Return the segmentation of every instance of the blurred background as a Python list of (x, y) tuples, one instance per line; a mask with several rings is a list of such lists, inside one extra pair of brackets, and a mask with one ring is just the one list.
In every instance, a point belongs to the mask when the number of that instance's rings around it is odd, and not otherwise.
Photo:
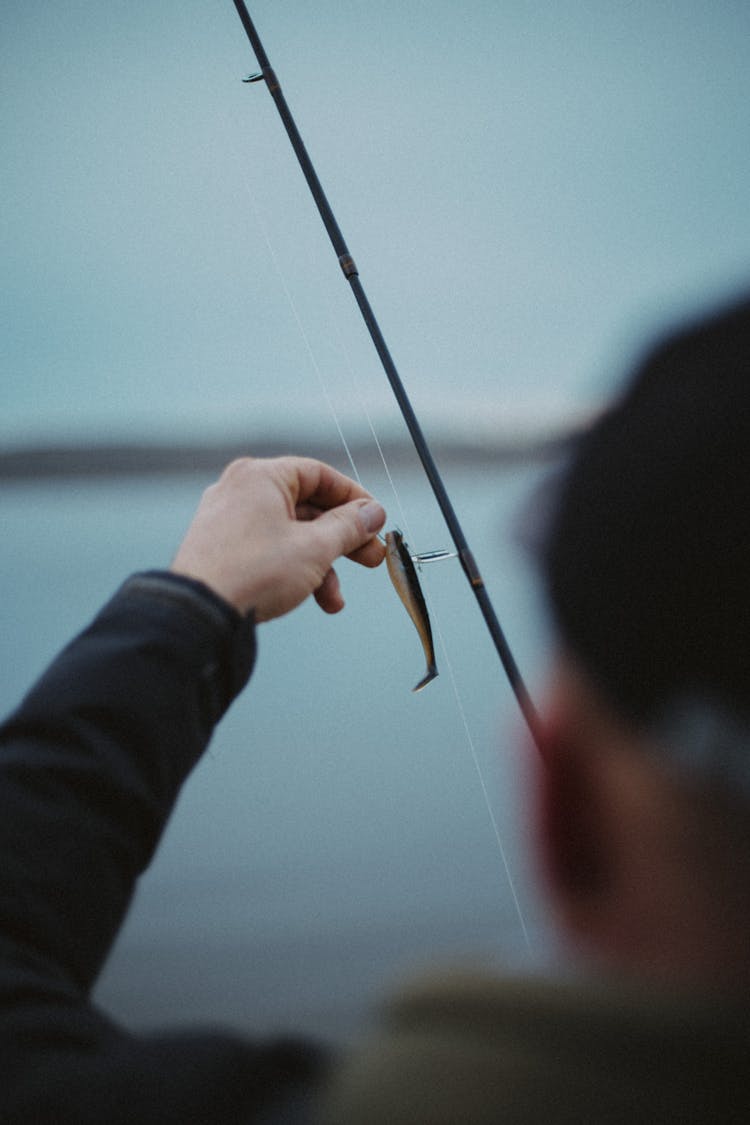
[[(54, 652), (132, 569), (167, 564), (205, 484), (238, 452), (313, 452), (355, 470), (420, 552), (448, 546), (445, 528), (266, 89), (240, 81), (257, 68), (232, 3), (207, 0), (123, 6), (44, 1), (0, 9), (0, 125), (3, 145), (0, 478), (3, 673), (0, 700), (7, 710)], [(744, 3), (464, 3), (418, 0), (280, 5), (261, 0), (250, 8), (433, 450), (521, 669), (538, 696), (552, 639), (531, 561), (518, 543), (536, 488), (558, 464), (563, 443), (599, 409), (653, 333), (744, 288), (750, 278), (749, 10)], [(419, 642), (385, 575), (341, 567), (348, 611), (330, 620), (310, 606), (261, 630), (259, 668), (189, 782), (98, 988), (98, 1001), (133, 1027), (205, 1020), (256, 1030), (295, 1028), (342, 1039), (359, 1030), (375, 994), (418, 966), (469, 957), (516, 972), (560, 963), (534, 872), (523, 798), (532, 751), (473, 599), (455, 560), (422, 571), (438, 642), (439, 678), (417, 697), (410, 690), (424, 672)]]

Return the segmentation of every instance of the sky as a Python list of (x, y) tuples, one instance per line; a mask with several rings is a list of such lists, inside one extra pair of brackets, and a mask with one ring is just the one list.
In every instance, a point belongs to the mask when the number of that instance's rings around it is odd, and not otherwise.
[[(750, 8), (744, 0), (500, 2), (393, 0), (278, 4), (260, 0), (249, 6), (343, 232), (419, 417), (442, 430), (529, 432), (596, 407), (654, 331), (750, 283), (750, 143)], [(217, 0), (102, 5), (86, 0), (43, 0), (33, 5), (3, 4), (0, 15), (0, 134), (4, 158), (0, 222), (2, 398), (0, 445), (49, 440), (109, 440), (126, 434), (151, 438), (288, 433), (334, 434), (333, 411), (348, 434), (370, 417), (388, 433), (401, 423), (267, 90), (240, 81), (257, 67), (232, 2)]]

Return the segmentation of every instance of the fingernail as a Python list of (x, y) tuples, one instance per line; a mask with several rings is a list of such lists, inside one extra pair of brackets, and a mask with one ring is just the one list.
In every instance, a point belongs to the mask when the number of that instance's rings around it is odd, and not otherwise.
[(373, 533), (378, 531), (385, 522), (386, 514), (382, 506), (377, 501), (368, 501), (360, 508), (359, 513), (361, 519), (367, 531)]

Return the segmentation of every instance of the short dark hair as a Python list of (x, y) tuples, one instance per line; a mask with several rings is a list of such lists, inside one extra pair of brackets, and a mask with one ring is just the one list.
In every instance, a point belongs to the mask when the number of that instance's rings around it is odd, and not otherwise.
[(750, 720), (750, 297), (669, 335), (648, 352), (622, 394), (580, 440), (563, 477), (540, 551), (544, 582), (562, 640), (622, 716), (637, 725), (649, 725), (677, 698), (708, 698)]

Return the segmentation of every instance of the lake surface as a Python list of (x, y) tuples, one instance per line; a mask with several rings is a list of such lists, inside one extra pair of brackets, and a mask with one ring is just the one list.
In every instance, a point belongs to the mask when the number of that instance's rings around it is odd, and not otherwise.
[[(422, 647), (382, 568), (373, 574), (345, 562), (339, 567), (348, 609), (331, 619), (309, 604), (290, 617), (261, 627), (259, 662), (249, 688), (233, 706), (185, 788), (152, 868), (143, 879), (130, 914), (97, 988), (96, 1000), (133, 1028), (209, 1021), (253, 1032), (295, 1029), (342, 1040), (358, 1030), (381, 992), (416, 969), (447, 961), (482, 960), (512, 972), (543, 966), (554, 957), (549, 926), (533, 874), (524, 789), (533, 750), (468, 584), (454, 559), (424, 567), (422, 576), (438, 640), (439, 678), (416, 696), (409, 690), (423, 675)], [(3, 532), (2, 709), (8, 710), (60, 645), (82, 626), (129, 572), (168, 563), (208, 477), (190, 473), (179, 477), (7, 484), (0, 499)], [(520, 511), (544, 471), (540, 466), (450, 468), (445, 479), (508, 638), (533, 695), (539, 692), (550, 642), (533, 570), (515, 535)], [(420, 472), (400, 472), (397, 498), (377, 476), (367, 482), (420, 551), (449, 546), (446, 531)]]

